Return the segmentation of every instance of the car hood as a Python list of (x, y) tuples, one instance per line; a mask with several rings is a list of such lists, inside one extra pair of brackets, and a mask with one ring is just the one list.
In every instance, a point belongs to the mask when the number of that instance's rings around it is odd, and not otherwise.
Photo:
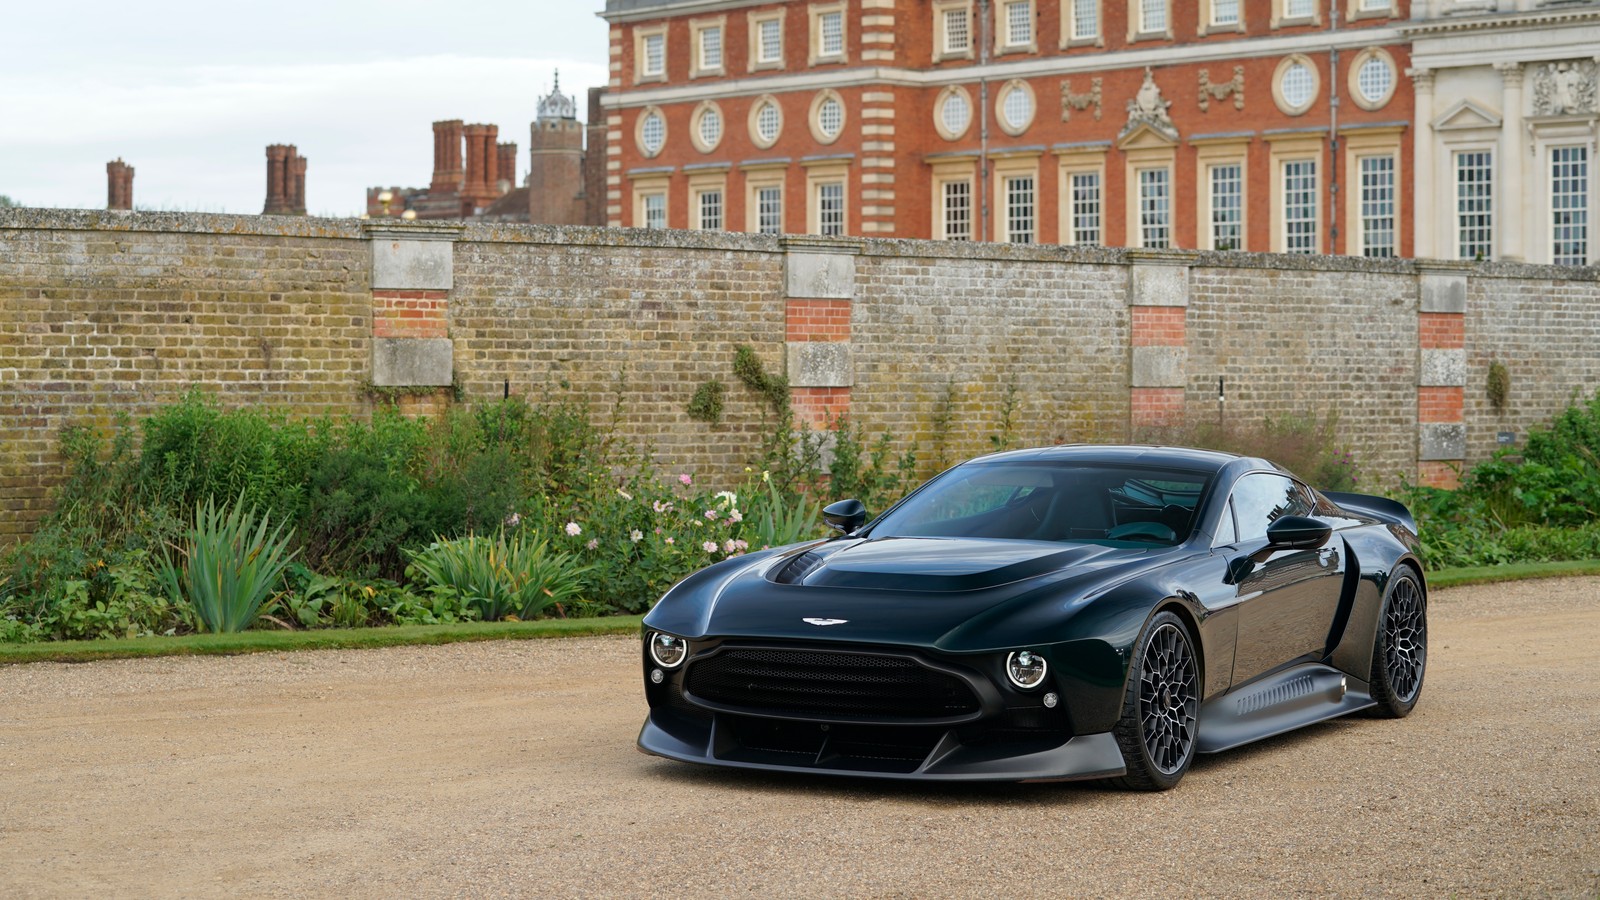
[(764, 638), (834, 640), (937, 646), (972, 619), (1009, 602), (1037, 601), (1043, 593), (1051, 604), (1073, 605), (1107, 582), (1121, 581), (1129, 568), (1143, 568), (1153, 561), (1149, 550), (1071, 544), (942, 538), (886, 538), (867, 540), (844, 539), (794, 549), (739, 565), (736, 560), (697, 574), (673, 589), (645, 620), (649, 626), (693, 638), (713, 635)]

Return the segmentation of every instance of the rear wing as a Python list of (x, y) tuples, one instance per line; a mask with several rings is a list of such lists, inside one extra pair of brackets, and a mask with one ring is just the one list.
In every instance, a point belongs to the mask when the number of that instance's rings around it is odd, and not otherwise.
[(1353, 493), (1331, 492), (1323, 492), (1323, 495), (1337, 505), (1349, 511), (1390, 523), (1402, 525), (1413, 534), (1418, 534), (1416, 521), (1407, 507), (1403, 504), (1387, 498)]

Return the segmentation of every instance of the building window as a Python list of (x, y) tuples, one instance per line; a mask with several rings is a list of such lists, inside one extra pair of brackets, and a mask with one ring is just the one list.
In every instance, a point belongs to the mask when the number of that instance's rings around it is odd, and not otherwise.
[(818, 228), (818, 233), (825, 236), (842, 236), (845, 231), (845, 207), (844, 186), (843, 182), (821, 182), (816, 185)]
[(1283, 18), (1288, 19), (1308, 19), (1314, 16), (1316, 9), (1315, 0), (1282, 0), (1284, 7)]
[(1239, 0), (1212, 0), (1211, 9), (1210, 26), (1228, 26), (1237, 25), (1240, 20)]
[(666, 212), (667, 206), (665, 193), (652, 193), (642, 196), (643, 216), (643, 227), (650, 229), (666, 229)]
[(692, 76), (699, 76), (713, 74), (721, 74), (723, 70), (723, 29), (720, 23), (714, 24), (690, 24), (693, 37), (695, 67)]
[(1138, 170), (1140, 246), (1147, 248), (1168, 248), (1171, 244), (1171, 198), (1170, 173), (1167, 168), (1156, 168)]
[(1360, 198), (1360, 235), (1362, 256), (1374, 258), (1392, 258), (1396, 257), (1396, 177), (1395, 156), (1363, 156), (1359, 160)]
[(1096, 172), (1079, 172), (1071, 174), (1070, 181), (1071, 189), (1072, 243), (1078, 245), (1102, 245), (1102, 195), (1100, 174)]
[(1284, 251), (1293, 254), (1314, 254), (1318, 251), (1316, 165), (1315, 160), (1295, 160), (1285, 162), (1283, 167)]
[(1552, 263), (1559, 265), (1583, 266), (1588, 264), (1589, 158), (1587, 145), (1552, 147), (1550, 153), (1550, 198), (1552, 218)]
[(1487, 260), (1493, 256), (1493, 212), (1492, 203), (1493, 181), (1493, 154), (1487, 150), (1459, 152), (1455, 153), (1458, 258), (1468, 260)]
[(724, 206), (722, 189), (700, 190), (696, 195), (696, 203), (697, 221), (695, 227), (701, 230), (722, 230)]
[(811, 127), (814, 137), (819, 143), (830, 144), (837, 140), (844, 128), (846, 111), (842, 98), (832, 90), (825, 90), (818, 93), (814, 99), (811, 108)]
[(1018, 50), (1031, 49), (1034, 44), (1033, 0), (1010, 0), (1002, 4), (1004, 19), (1001, 32), (1003, 49)]
[(780, 186), (759, 187), (756, 192), (757, 214), (757, 232), (763, 234), (782, 234), (782, 190)]
[(1243, 190), (1242, 165), (1237, 163), (1210, 166), (1210, 248), (1216, 250), (1238, 250), (1243, 248)]
[(943, 9), (943, 53), (947, 55), (964, 55), (971, 49), (971, 41), (969, 12), (966, 7)]
[(1168, 0), (1134, 0), (1138, 4), (1137, 29), (1138, 34), (1144, 36), (1165, 35), (1169, 28), (1168, 5)]
[(1032, 124), (1036, 110), (1035, 96), (1031, 87), (1026, 81), (1014, 80), (1005, 84), (1000, 90), (997, 102), (997, 109), (999, 122), (1003, 131), (1012, 136), (1019, 136)]
[(949, 86), (942, 91), (935, 109), (935, 121), (936, 129), (945, 140), (957, 140), (965, 134), (970, 126), (972, 118), (972, 106), (971, 101), (965, 89), (958, 86)]
[(943, 239), (957, 241), (970, 241), (972, 237), (972, 183), (968, 180), (943, 181), (942, 188), (943, 198), (942, 233)]
[(774, 96), (767, 95), (758, 99), (751, 112), (749, 124), (752, 142), (760, 149), (767, 149), (775, 144), (782, 132), (783, 118), (781, 107)]
[(642, 154), (647, 157), (654, 157), (663, 149), (666, 139), (666, 124), (664, 116), (660, 109), (651, 106), (639, 119), (636, 141)]
[(665, 35), (660, 33), (644, 35), (642, 42), (643, 46), (643, 57), (641, 69), (641, 74), (645, 76), (660, 76), (664, 74), (665, 62)]
[(1281, 111), (1288, 115), (1297, 116), (1308, 111), (1317, 98), (1320, 90), (1320, 78), (1314, 62), (1299, 53), (1283, 58), (1274, 75), (1273, 88), (1274, 100)]
[(1394, 93), (1397, 80), (1395, 62), (1386, 50), (1374, 47), (1362, 51), (1352, 63), (1349, 84), (1353, 99), (1362, 109), (1377, 110), (1388, 104)]
[(1089, 41), (1099, 38), (1099, 10), (1100, 0), (1070, 0), (1070, 41)]
[(844, 3), (811, 6), (810, 59), (811, 64), (843, 61), (845, 57), (846, 37), (846, 16)]
[(720, 144), (724, 128), (723, 118), (719, 107), (711, 101), (704, 101), (697, 107), (692, 115), (690, 132), (696, 149), (703, 153), (710, 153)]
[(778, 18), (762, 19), (758, 24), (758, 46), (757, 59), (758, 63), (777, 63), (782, 61), (782, 21)]
[(1036, 242), (1036, 189), (1034, 175), (1008, 177), (1004, 179), (1006, 211), (1006, 240), (1012, 243), (1031, 244)]

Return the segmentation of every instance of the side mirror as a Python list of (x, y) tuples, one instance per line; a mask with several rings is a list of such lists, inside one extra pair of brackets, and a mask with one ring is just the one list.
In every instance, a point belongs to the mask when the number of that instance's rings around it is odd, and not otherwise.
[(833, 503), (823, 510), (823, 518), (826, 525), (830, 528), (846, 535), (852, 533), (864, 525), (867, 519), (867, 510), (859, 500), (848, 499)]
[(1313, 549), (1323, 546), (1329, 539), (1332, 533), (1332, 527), (1315, 519), (1299, 516), (1284, 516), (1271, 523), (1267, 531), (1267, 538), (1271, 549)]

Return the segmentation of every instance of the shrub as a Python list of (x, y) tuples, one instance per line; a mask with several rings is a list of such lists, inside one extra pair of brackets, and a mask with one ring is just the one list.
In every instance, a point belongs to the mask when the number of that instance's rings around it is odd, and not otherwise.
[(1151, 429), (1137, 436), (1141, 441), (1195, 447), (1264, 458), (1282, 465), (1322, 490), (1349, 491), (1359, 487), (1359, 469), (1353, 453), (1339, 438), (1337, 413), (1319, 419), (1314, 415), (1268, 418), (1256, 423), (1219, 425), (1216, 421), (1196, 420), (1174, 427)]
[(420, 551), (410, 552), (412, 577), (436, 594), (455, 599), (475, 611), (484, 620), (495, 621), (507, 618), (533, 619), (552, 607), (564, 615), (563, 604), (579, 594), (587, 568), (571, 555), (551, 550), (548, 543), (529, 530), (516, 530), (509, 538), (503, 528), (493, 537), (470, 535), (454, 540), (439, 540)]
[(174, 603), (188, 603), (203, 629), (217, 634), (244, 631), (254, 624), (266, 599), (280, 580), (293, 555), (288, 549), (291, 537), (283, 534), (283, 525), (271, 531), (269, 517), (246, 507), (242, 494), (234, 503), (219, 509), (210, 497), (196, 509), (194, 523), (180, 552), (181, 562), (164, 555), (158, 565), (159, 579)]

